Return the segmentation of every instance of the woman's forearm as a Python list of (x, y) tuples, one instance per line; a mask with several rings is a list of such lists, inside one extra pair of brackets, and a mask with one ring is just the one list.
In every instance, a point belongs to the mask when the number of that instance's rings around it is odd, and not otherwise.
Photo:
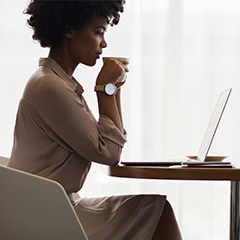
[(111, 119), (119, 130), (122, 132), (124, 131), (123, 129), (121, 115), (120, 117), (119, 110), (119, 104), (117, 99), (120, 97), (115, 95), (109, 96), (102, 92), (97, 92), (98, 104), (99, 109), (99, 113), (100, 115), (104, 115)]
[[(95, 91), (96, 91), (97, 91), (97, 95), (99, 108), (99, 112), (100, 116), (102, 114), (106, 116), (112, 120), (122, 133), (124, 132), (122, 119), (121, 104), (121, 86), (125, 83), (119, 83), (117, 82), (120, 76), (121, 77), (128, 69), (123, 65), (129, 63), (125, 60), (108, 59), (105, 63), (100, 72), (97, 78), (96, 83)], [(113, 95), (109, 95), (103, 91), (98, 89), (96, 90), (97, 85), (98, 86), (102, 86), (110, 83), (114, 85), (118, 88), (118, 91)]]
[(117, 105), (118, 112), (121, 123), (122, 129), (124, 129), (123, 124), (122, 110), (121, 105), (121, 88), (119, 88), (115, 96)]

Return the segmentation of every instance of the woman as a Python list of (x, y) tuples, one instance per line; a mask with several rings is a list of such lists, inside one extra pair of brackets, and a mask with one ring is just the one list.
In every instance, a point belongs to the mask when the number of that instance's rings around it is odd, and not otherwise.
[(99, 108), (99, 120), (95, 120), (83, 97), (83, 88), (73, 76), (74, 71), (79, 63), (93, 67), (107, 45), (105, 38), (105, 33), (109, 25), (116, 25), (120, 18), (119, 13), (123, 11), (124, 0), (100, 1), (48, 1), (32, 0), (25, 12), (31, 16), (27, 23), (34, 29), (33, 39), (39, 41), (42, 47), (50, 47), (49, 56), (39, 60), (39, 69), (32, 75), (27, 84), (20, 103), (15, 127), (14, 142), (9, 166), (57, 181), (64, 187), (90, 240), (120, 240), (181, 239), (181, 237), (173, 211), (165, 196), (153, 195), (141, 195), (117, 196), (87, 199), (83, 198), (73, 202), (71, 194), (81, 189), (89, 170), (92, 162), (108, 165), (113, 165), (119, 162), (122, 149), (126, 140), (126, 133), (123, 126), (120, 100), (122, 83), (116, 81), (129, 70), (125, 66), (128, 61), (109, 59), (104, 65), (97, 78), (95, 87)]

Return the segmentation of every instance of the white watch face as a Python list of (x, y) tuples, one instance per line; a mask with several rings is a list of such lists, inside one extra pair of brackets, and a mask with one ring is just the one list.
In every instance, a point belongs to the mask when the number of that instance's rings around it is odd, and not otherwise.
[(105, 89), (104, 89), (106, 93), (106, 94), (111, 95), (115, 94), (116, 90), (116, 85), (115, 87), (112, 83), (108, 83), (110, 84), (105, 85)]

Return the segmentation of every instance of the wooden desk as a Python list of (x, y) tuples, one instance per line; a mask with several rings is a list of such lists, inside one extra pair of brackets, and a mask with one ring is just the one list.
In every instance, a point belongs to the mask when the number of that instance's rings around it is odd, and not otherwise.
[(196, 180), (231, 181), (231, 207), (230, 230), (230, 240), (240, 240), (240, 168), (180, 168), (158, 167), (138, 167), (122, 166), (117, 165), (109, 168), (109, 176), (132, 178), (151, 179), (181, 180)]

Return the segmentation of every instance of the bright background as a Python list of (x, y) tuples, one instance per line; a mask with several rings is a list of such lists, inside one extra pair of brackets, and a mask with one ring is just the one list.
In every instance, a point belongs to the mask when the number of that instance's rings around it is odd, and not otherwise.
[[(240, 0), (128, 0), (125, 11), (119, 25), (113, 28), (109, 27), (107, 35), (108, 48), (104, 52), (104, 56), (121, 56), (130, 58), (130, 71), (127, 82), (123, 88), (123, 110), (125, 125), (128, 132), (128, 142), (123, 152), (122, 158), (127, 159), (183, 158), (187, 155), (196, 155), (215, 104), (220, 92), (230, 87), (234, 89), (213, 144), (210, 155), (227, 155), (235, 165), (239, 165), (240, 108), (239, 110), (240, 95)], [(79, 193), (83, 196), (94, 196), (114, 194), (139, 193), (153, 193), (166, 194), (174, 208), (185, 240), (225, 240), (229, 238), (230, 182), (145, 180), (133, 179), (121, 179), (108, 176), (108, 167), (94, 164), (91, 172), (84, 187)], [(0, 155), (10, 157), (13, 138), (13, 131), (18, 103), (21, 97), (23, 89), (28, 78), (38, 66), (38, 58), (47, 56), (49, 49), (41, 49), (38, 43), (34, 43), (31, 38), (32, 32), (26, 25), (27, 16), (21, 14), (26, 5), (26, 0), (0, 0), (0, 119)], [(94, 68), (79, 66), (74, 75), (85, 88), (84, 95), (94, 113), (98, 118), (96, 99), (93, 89), (96, 77), (102, 65), (101, 59)]]

